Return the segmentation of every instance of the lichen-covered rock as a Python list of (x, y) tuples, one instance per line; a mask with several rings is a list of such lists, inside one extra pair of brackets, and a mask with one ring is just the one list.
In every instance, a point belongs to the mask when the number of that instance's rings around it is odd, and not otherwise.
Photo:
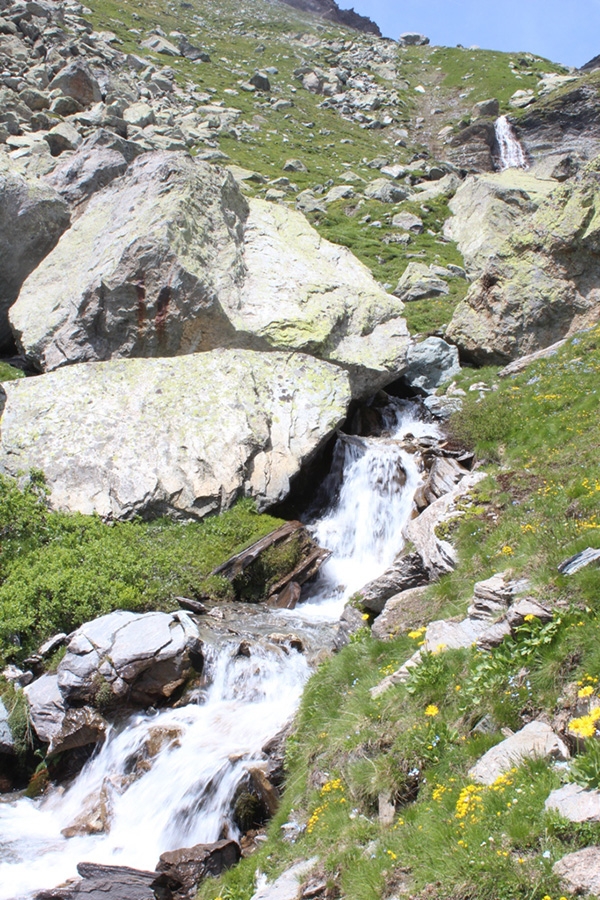
[(600, 892), (600, 846), (590, 846), (580, 850), (566, 855), (556, 862), (553, 867), (553, 874), (559, 877), (565, 890), (571, 893), (598, 896)]
[(333, 362), (350, 371), (355, 393), (370, 393), (402, 373), (409, 339), (400, 301), (380, 288), (367, 269), (346, 248), (324, 241), (299, 212), (257, 199), (247, 203), (232, 177), (182, 153), (147, 153), (135, 160), (125, 175), (98, 191), (55, 250), (27, 280), (11, 313), (12, 327), (25, 354), (42, 370), (52, 370), (68, 363), (123, 357), (171, 356), (233, 346), (261, 350), (299, 350)]
[(456, 311), (447, 332), (449, 339), (456, 343), (465, 359), (483, 364), (502, 364), (544, 348), (597, 321), (600, 310), (600, 272), (597, 265), (597, 257), (600, 247), (600, 158), (590, 163), (576, 180), (559, 185), (521, 225), (517, 227), (491, 260)]
[(26, 179), (11, 168), (9, 163), (5, 162), (0, 165), (0, 347), (5, 347), (13, 341), (8, 321), (8, 309), (14, 302), (24, 281), (48, 253), (54, 248), (60, 237), (70, 224), (70, 216), (67, 204), (52, 188), (35, 179)]
[(350, 398), (349, 378), (342, 369), (302, 354), (260, 353), (252, 351), (222, 350), (171, 359), (121, 360), (68, 367), (40, 378), (20, 380), (3, 385), (6, 395), (0, 442), (0, 470), (13, 475), (34, 467), (44, 470), (53, 507), (118, 518), (167, 514), (194, 519), (229, 507), (239, 496), (253, 496), (262, 508), (286, 497), (291, 480), (344, 419)]

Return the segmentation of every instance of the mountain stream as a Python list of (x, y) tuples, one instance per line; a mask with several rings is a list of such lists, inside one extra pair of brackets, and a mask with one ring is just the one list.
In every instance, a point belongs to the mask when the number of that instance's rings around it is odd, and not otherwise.
[[(417, 458), (399, 446), (405, 435), (437, 437), (437, 426), (421, 421), (416, 403), (393, 401), (386, 411), (387, 436), (376, 438), (339, 437), (334, 456), (342, 479), (332, 492), (328, 509), (309, 526), (318, 544), (332, 551), (305, 599), (295, 610), (283, 611), (236, 604), (236, 632), (223, 626), (220, 637), (207, 651), (205, 686), (178, 708), (138, 713), (111, 729), (104, 743), (69, 786), (54, 787), (40, 799), (0, 797), (0, 900), (23, 900), (77, 875), (76, 864), (85, 861), (153, 870), (162, 852), (217, 840), (224, 836), (240, 838), (232, 816), (233, 797), (248, 768), (265, 760), (262, 749), (295, 714), (310, 670), (310, 655), (270, 640), (267, 631), (286, 632), (291, 629), (313, 653), (332, 646), (335, 627), (350, 595), (386, 569), (403, 546), (403, 531), (412, 514), (414, 493), (421, 481)], [(96, 834), (86, 833), (77, 823), (100, 820)], [(250, 655), (239, 653), (240, 637), (246, 638)]]

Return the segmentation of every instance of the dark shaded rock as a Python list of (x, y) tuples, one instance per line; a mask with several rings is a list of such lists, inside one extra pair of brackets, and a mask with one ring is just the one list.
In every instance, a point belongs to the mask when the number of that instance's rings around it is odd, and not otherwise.
[(380, 613), (383, 609), (387, 600), (393, 596), (409, 589), (422, 586), (428, 583), (429, 579), (421, 558), (419, 554), (413, 553), (405, 556), (398, 557), (391, 567), (381, 576), (364, 586), (360, 591), (360, 601), (363, 606), (373, 612)]
[(119, 866), (110, 866), (84, 862), (78, 865), (77, 869), (82, 880), (73, 884), (47, 891), (42, 891), (35, 895), (35, 900), (105, 900), (157, 900), (150, 884), (156, 879), (156, 872), (150, 872)]
[(210, 62), (210, 55), (205, 51), (200, 48), (193, 45), (184, 37), (180, 42), (179, 47), (180, 53), (186, 58), (192, 61)]
[(495, 131), (494, 124), (486, 121), (473, 123), (465, 128), (452, 138), (447, 153), (448, 161), (459, 168), (472, 173), (493, 171), (496, 167), (495, 162), (499, 152)]
[(249, 79), (249, 83), (255, 87), (258, 90), (265, 92), (270, 92), (271, 88), (270, 82), (267, 74), (259, 71), (258, 71)]
[(600, 84), (588, 81), (587, 83), (574, 82), (573, 85), (532, 105), (519, 121), (516, 131), (527, 153), (533, 158), (538, 160), (545, 156), (553, 157), (560, 154), (575, 152), (587, 159), (599, 153), (600, 143)]
[(216, 876), (237, 863), (241, 856), (241, 850), (236, 841), (224, 840), (210, 844), (198, 844), (193, 847), (167, 852), (161, 855), (157, 868), (158, 875), (150, 882), (158, 900), (173, 900), (193, 897), (201, 880), (208, 876)]
[(71, 222), (67, 204), (54, 190), (35, 181), (30, 181), (17, 174), (0, 171), (0, 348), (12, 345), (12, 336), (7, 317), (8, 309), (15, 301), (23, 283), (28, 276), (54, 247)]

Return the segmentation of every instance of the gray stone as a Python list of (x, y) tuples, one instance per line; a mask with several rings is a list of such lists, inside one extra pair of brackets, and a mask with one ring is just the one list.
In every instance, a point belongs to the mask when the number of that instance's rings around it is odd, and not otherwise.
[(364, 195), (369, 199), (374, 200), (378, 200), (385, 203), (398, 203), (408, 198), (410, 192), (408, 188), (399, 185), (394, 182), (387, 179), (376, 179), (364, 187)]
[(350, 398), (349, 377), (340, 368), (302, 354), (219, 350), (175, 359), (121, 360), (66, 368), (37, 379), (24, 379), (4, 384), (7, 399), (2, 421), (0, 467), (5, 474), (16, 474), (34, 467), (44, 470), (53, 507), (117, 518), (168, 514), (189, 519), (228, 508), (241, 496), (255, 497), (261, 509), (286, 497), (290, 481), (343, 421)]
[(417, 216), (408, 212), (402, 212), (393, 216), (391, 226), (418, 234), (422, 233), (424, 229), (423, 221)]
[(532, 363), (540, 359), (546, 359), (556, 354), (560, 348), (564, 346), (567, 339), (565, 338), (548, 347), (542, 349), (530, 354), (521, 357), (503, 368), (498, 374), (499, 378), (509, 377), (518, 374), (526, 369)]
[(52, 156), (57, 156), (66, 151), (76, 149), (82, 141), (81, 133), (68, 122), (61, 122), (43, 136), (49, 146)]
[(71, 222), (67, 204), (54, 190), (37, 180), (24, 178), (9, 168), (4, 172), (0, 167), (0, 346), (11, 345), (12, 335), (8, 321), (8, 309), (14, 303), (25, 279), (54, 247)]
[(566, 575), (571, 575), (590, 564), (600, 559), (600, 549), (588, 548), (574, 556), (569, 558), (561, 563), (558, 567), (560, 573)]
[(23, 689), (29, 705), (31, 721), (37, 735), (42, 742), (50, 743), (60, 732), (65, 712), (64, 700), (58, 686), (58, 675), (44, 675)]
[(552, 870), (555, 875), (559, 877), (565, 890), (571, 893), (597, 896), (600, 895), (600, 846), (591, 846), (566, 855), (555, 863)]
[(183, 848), (161, 854), (157, 867), (158, 874), (152, 883), (153, 888), (159, 897), (164, 890), (186, 896), (195, 897), (200, 881), (209, 876), (218, 876), (238, 862), (241, 856), (240, 845), (234, 840), (222, 840), (211, 844), (198, 844), (190, 848)]
[(426, 585), (399, 592), (387, 600), (382, 612), (375, 620), (372, 627), (372, 635), (379, 640), (388, 640), (409, 629), (420, 627), (422, 623), (422, 608), (424, 596), (428, 589)]
[(411, 345), (407, 354), (407, 369), (403, 377), (406, 383), (419, 393), (427, 395), (433, 393), (439, 386), (457, 376), (461, 370), (459, 359), (458, 349), (439, 338), (431, 337), (419, 343)]
[(378, 613), (382, 612), (388, 600), (394, 596), (413, 588), (427, 585), (428, 578), (419, 555), (415, 553), (398, 557), (390, 568), (380, 576), (363, 587), (360, 591), (360, 602), (364, 607), (372, 612)]
[(128, 162), (121, 152), (108, 146), (102, 146), (95, 135), (82, 143), (76, 152), (61, 163), (46, 177), (46, 181), (63, 197), (73, 204), (80, 203), (121, 175), (127, 170)]
[(450, 289), (446, 281), (431, 272), (429, 268), (422, 263), (410, 262), (400, 278), (394, 294), (404, 302), (409, 302), (448, 294)]
[(299, 862), (287, 869), (273, 882), (268, 882), (260, 886), (253, 895), (251, 900), (297, 900), (299, 893), (299, 889), (300, 883), (316, 865), (318, 861), (316, 857), (311, 859)]
[(154, 110), (149, 104), (143, 101), (139, 101), (126, 108), (123, 114), (123, 119), (129, 124), (139, 128), (144, 128), (149, 125), (154, 124), (156, 120)]
[(101, 699), (104, 706), (119, 700), (124, 700), (143, 705), (167, 698), (180, 686), (191, 671), (189, 651), (199, 645), (198, 633), (187, 613), (168, 614), (159, 612), (139, 614), (118, 611), (108, 614), (82, 626), (75, 633), (57, 670), (57, 683), (64, 701), (69, 704), (84, 702), (94, 703), (100, 691), (105, 690), (109, 693)]
[(487, 117), (496, 118), (499, 116), (500, 106), (498, 99), (495, 98), (479, 102), (474, 105), (473, 110), (475, 117)]
[(14, 753), (15, 745), (9, 722), (9, 713), (2, 699), (0, 697), (0, 754), (6, 754), (10, 755)]
[(181, 55), (181, 53), (179, 49), (165, 38), (158, 35), (152, 35), (148, 38), (141, 42), (140, 46), (145, 49), (149, 49), (154, 52), (173, 57), (177, 57)]
[(306, 172), (308, 171), (306, 166), (302, 160), (294, 158), (286, 160), (283, 166), (283, 171), (292, 172)]
[(600, 822), (600, 790), (587, 790), (575, 783), (569, 783), (551, 792), (545, 803), (545, 809), (558, 812), (561, 816), (573, 822)]
[(568, 760), (570, 755), (567, 747), (547, 723), (536, 720), (526, 725), (522, 729), (493, 747), (482, 757), (469, 772), (469, 777), (477, 783), (491, 785), (501, 775), (528, 759), (547, 758), (558, 760)]
[(401, 34), (398, 42), (400, 46), (421, 46), (428, 45), (430, 41), (429, 38), (422, 34), (415, 32), (408, 32)]
[(354, 188), (350, 185), (339, 185), (331, 188), (322, 200), (326, 203), (330, 203), (338, 201), (342, 199), (351, 199), (354, 195)]
[(102, 93), (99, 85), (86, 63), (81, 60), (76, 60), (60, 70), (50, 83), (48, 91), (59, 90), (66, 96), (71, 98), (82, 107), (87, 107), (102, 100)]
[(150, 885), (156, 877), (156, 872), (149, 872), (126, 867), (83, 862), (78, 864), (77, 871), (82, 880), (71, 880), (61, 887), (36, 893), (34, 900), (155, 900), (155, 895)]
[(254, 86), (258, 90), (264, 92), (270, 92), (271, 88), (270, 82), (267, 74), (263, 72), (257, 71), (249, 80), (250, 84)]
[(301, 192), (297, 195), (295, 205), (298, 210), (304, 213), (311, 212), (325, 212), (326, 208), (323, 202), (315, 196), (311, 190), (308, 189)]

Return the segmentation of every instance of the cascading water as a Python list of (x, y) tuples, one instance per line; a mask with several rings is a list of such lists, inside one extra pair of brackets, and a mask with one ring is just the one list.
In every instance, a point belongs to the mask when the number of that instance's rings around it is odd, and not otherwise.
[(500, 116), (495, 123), (495, 128), (496, 138), (500, 152), (499, 162), (501, 171), (510, 168), (519, 168), (524, 169), (528, 168), (528, 164), (524, 150), (517, 138), (511, 125), (506, 116)]
[[(168, 850), (217, 840), (225, 833), (236, 838), (237, 830), (231, 816), (232, 800), (247, 768), (261, 759), (263, 746), (279, 732), (296, 710), (310, 668), (303, 654), (267, 643), (253, 643), (250, 657), (237, 655), (238, 641), (227, 641), (207, 663), (209, 685), (203, 696), (181, 708), (134, 716), (122, 727), (111, 730), (103, 746), (66, 790), (57, 787), (40, 800), (4, 798), (0, 805), (0, 900), (21, 900), (76, 875), (76, 863), (85, 861), (153, 870), (160, 854)], [(389, 438), (341, 438), (337, 452), (344, 455), (342, 485), (330, 509), (311, 527), (317, 541), (333, 553), (322, 569), (309, 599), (294, 611), (272, 611), (274, 626), (293, 619), (295, 627), (310, 630), (317, 623), (337, 622), (348, 597), (364, 584), (384, 571), (403, 546), (403, 530), (412, 513), (414, 493), (421, 480), (414, 456), (403, 449), (400, 442), (409, 431), (416, 437), (437, 434), (436, 427), (419, 420), (415, 404), (398, 404), (388, 409)], [(84, 833), (90, 822), (98, 822), (97, 834)]]

